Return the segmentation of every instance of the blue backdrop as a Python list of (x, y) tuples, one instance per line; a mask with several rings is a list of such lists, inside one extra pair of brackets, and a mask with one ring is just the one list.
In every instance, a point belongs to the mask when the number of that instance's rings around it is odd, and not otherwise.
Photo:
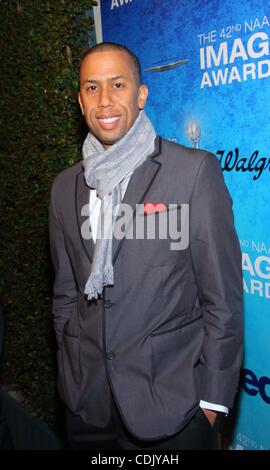
[[(270, 164), (269, 151), (270, 129), (269, 109), (270, 97), (270, 6), (263, 0), (235, 1), (172, 0), (165, 2), (158, 0), (101, 0), (102, 27), (103, 39), (125, 44), (139, 56), (144, 70), (152, 67), (171, 64), (179, 60), (188, 60), (184, 64), (166, 71), (143, 72), (143, 77), (150, 89), (147, 111), (159, 133), (163, 136), (188, 146), (197, 145), (215, 153), (220, 161), (226, 182), (234, 201), (235, 222), (243, 253), (243, 271), (245, 299), (245, 356), (239, 395), (238, 413), (231, 444), (231, 449), (270, 449), (270, 310), (270, 211), (269, 198)], [(192, 141), (192, 128), (196, 135)]]

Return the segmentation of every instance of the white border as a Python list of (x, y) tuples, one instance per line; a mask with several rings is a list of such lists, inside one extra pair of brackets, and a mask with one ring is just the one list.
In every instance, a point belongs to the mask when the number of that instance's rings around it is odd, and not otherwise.
[(98, 6), (94, 6), (93, 8), (94, 16), (94, 20), (96, 36), (97, 44), (101, 43), (103, 41), (102, 34), (102, 27), (101, 14), (101, 10), (100, 6), (101, 0), (98, 2)]

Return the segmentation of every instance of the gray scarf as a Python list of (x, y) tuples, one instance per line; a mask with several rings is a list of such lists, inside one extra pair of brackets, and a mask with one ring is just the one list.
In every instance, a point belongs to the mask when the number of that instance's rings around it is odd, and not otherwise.
[(87, 186), (96, 189), (97, 196), (101, 198), (101, 208), (98, 223), (98, 231), (91, 272), (86, 284), (85, 290), (88, 300), (98, 298), (98, 295), (102, 293), (104, 286), (113, 285), (114, 281), (112, 259), (112, 237), (114, 224), (116, 216), (116, 210), (119, 206), (121, 202), (121, 184), (125, 186), (134, 170), (145, 161), (148, 156), (154, 151), (154, 143), (156, 135), (155, 131), (150, 121), (143, 110), (125, 136), (112, 146), (105, 150), (100, 142), (89, 132), (84, 142), (82, 151), (83, 157), (84, 174)]

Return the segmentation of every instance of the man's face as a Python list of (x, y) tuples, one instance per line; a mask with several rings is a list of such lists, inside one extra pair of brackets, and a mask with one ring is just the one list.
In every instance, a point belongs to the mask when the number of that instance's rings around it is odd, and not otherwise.
[(82, 64), (80, 74), (80, 91), (78, 97), (81, 109), (91, 133), (102, 143), (105, 148), (119, 141), (129, 130), (138, 116), (139, 112), (145, 105), (148, 93), (146, 85), (139, 85), (135, 75), (133, 66), (127, 53), (123, 51), (113, 50), (95, 52), (85, 57)]

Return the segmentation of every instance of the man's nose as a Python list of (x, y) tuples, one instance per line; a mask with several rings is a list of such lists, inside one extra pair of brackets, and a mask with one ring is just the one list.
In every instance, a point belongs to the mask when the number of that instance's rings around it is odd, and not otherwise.
[(101, 89), (99, 99), (99, 106), (102, 107), (108, 107), (113, 105), (112, 95), (111, 91), (109, 87), (105, 87)]

